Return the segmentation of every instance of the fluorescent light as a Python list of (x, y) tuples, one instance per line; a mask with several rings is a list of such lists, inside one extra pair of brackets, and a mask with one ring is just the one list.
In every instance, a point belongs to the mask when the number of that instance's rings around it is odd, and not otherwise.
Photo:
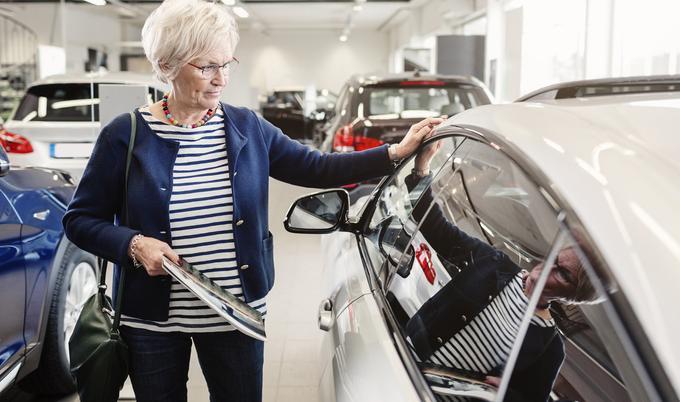
[(343, 34), (339, 37), (339, 40), (342, 42), (346, 42), (348, 39), (347, 35)]
[(249, 16), (249, 14), (246, 9), (240, 6), (235, 6), (237, 7), (233, 7), (233, 11), (238, 17), (243, 18), (248, 18)]
[(83, 0), (94, 5), (101, 6), (102, 6), (106, 5), (106, 1), (104, 0)]
[(358, 12), (362, 10), (363, 8), (361, 4), (355, 4), (353, 7), (353, 11)]
[(230, 7), (235, 5), (236, 3), (236, 1), (234, 0), (222, 0), (222, 1), (226, 6), (230, 6)]

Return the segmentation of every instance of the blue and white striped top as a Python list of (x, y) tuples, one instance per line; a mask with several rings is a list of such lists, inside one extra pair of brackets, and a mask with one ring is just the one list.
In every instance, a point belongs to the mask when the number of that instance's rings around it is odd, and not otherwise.
[[(203, 126), (195, 128), (181, 128), (166, 123), (152, 116), (147, 107), (142, 107), (140, 112), (153, 131), (162, 138), (178, 141), (180, 146), (173, 170), (172, 192), (169, 207), (172, 247), (179, 255), (221, 286), (243, 300), (243, 292), (238, 272), (232, 222), (233, 218), (233, 203), (226, 143), (224, 116), (221, 108), (217, 108), (216, 114)], [(122, 325), (162, 332), (214, 332), (235, 330), (232, 326), (182, 285), (173, 279), (171, 289), (168, 320), (163, 322), (144, 320), (122, 315)], [(248, 303), (264, 315), (266, 314), (266, 302), (265, 298)]]
[[(505, 365), (513, 344), (515, 342), (522, 318), (526, 312), (528, 304), (528, 299), (523, 290), (522, 274), (518, 273), (503, 289), (472, 321), (453, 336), (430, 356), (428, 360), (436, 364), (487, 374), (497, 367)], [(551, 327), (555, 325), (553, 320), (546, 320), (534, 315), (530, 324), (542, 327)]]
[[(427, 361), (438, 365), (466, 370), (481, 373), (487, 375), (495, 368), (505, 366), (513, 344), (516, 340), (520, 324), (528, 306), (528, 299), (524, 292), (523, 285), (522, 273), (518, 273), (486, 307), (464, 327), (449, 339), (430, 356)], [(437, 401), (456, 402), (478, 400), (475, 398), (436, 394)], [(554, 319), (546, 320), (533, 314), (530, 325), (542, 327), (555, 327)]]

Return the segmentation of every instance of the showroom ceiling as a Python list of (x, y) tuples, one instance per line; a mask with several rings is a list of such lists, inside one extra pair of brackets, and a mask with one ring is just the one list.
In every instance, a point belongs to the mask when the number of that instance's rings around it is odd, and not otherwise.
[[(382, 30), (397, 17), (412, 6), (426, 0), (340, 0), (336, 1), (314, 0), (235, 0), (249, 11), (250, 18), (237, 20), (242, 29), (252, 28), (264, 32), (274, 29), (325, 29), (342, 30), (373, 29)], [(124, 18), (143, 21), (150, 12), (160, 4), (162, 0), (108, 0), (107, 6), (97, 7), (105, 14), (115, 13)], [(31, 3), (59, 3), (61, 0), (0, 0), (0, 4), (6, 4), (27, 5)], [(84, 7), (95, 7), (81, 0), (65, 0), (69, 4), (78, 4)], [(361, 4), (361, 10), (357, 12), (353, 9), (357, 4)]]

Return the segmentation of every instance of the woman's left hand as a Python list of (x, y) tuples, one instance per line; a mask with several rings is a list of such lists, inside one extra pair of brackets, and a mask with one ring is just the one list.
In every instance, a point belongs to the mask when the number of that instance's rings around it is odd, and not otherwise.
[(407, 134), (397, 146), (396, 151), (397, 160), (401, 160), (410, 156), (417, 149), (424, 139), (429, 138), (429, 136), (437, 125), (441, 124), (445, 120), (442, 118), (429, 117), (411, 126)]

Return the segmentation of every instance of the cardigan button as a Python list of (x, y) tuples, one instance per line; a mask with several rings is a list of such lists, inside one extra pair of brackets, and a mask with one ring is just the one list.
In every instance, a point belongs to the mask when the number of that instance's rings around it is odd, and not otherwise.
[(491, 295), (489, 295), (488, 298), (489, 301), (492, 301), (493, 300), (493, 296)]
[(465, 322), (467, 321), (467, 317), (465, 315), (461, 315), (461, 319), (464, 323)]
[(441, 337), (437, 337), (436, 339), (439, 344), (443, 344), (443, 341)]
[(236, 222), (236, 226), (242, 226), (240, 225), (244, 224), (244, 220), (241, 219)]
[(165, 187), (160, 187), (160, 190), (163, 191), (167, 191), (167, 188)]
[(247, 264), (245, 264), (240, 267), (241, 270), (245, 270), (249, 268), (249, 265)]

